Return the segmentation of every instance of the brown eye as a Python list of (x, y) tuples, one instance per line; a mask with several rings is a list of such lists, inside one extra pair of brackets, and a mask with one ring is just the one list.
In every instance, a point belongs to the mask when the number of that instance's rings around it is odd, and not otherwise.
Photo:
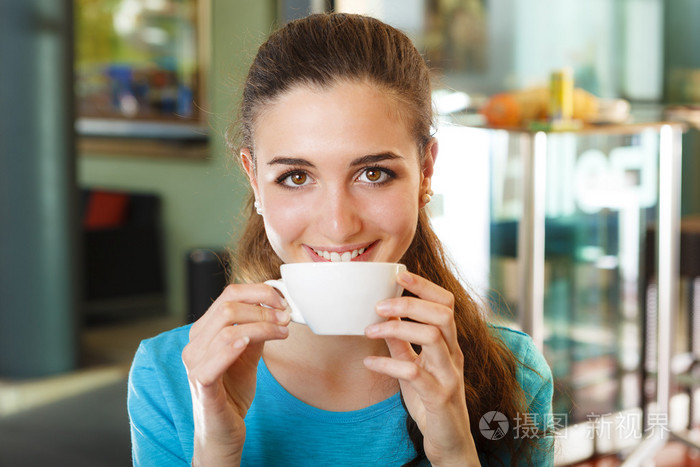
[(302, 188), (314, 183), (313, 178), (306, 171), (299, 169), (294, 169), (280, 175), (274, 182), (281, 186), (289, 188)]
[(295, 185), (303, 185), (307, 180), (307, 175), (304, 173), (294, 173), (296, 174), (292, 174), (290, 178), (292, 183)]
[(379, 170), (373, 169), (367, 169), (365, 172), (365, 176), (368, 181), (374, 182), (379, 181), (383, 173)]

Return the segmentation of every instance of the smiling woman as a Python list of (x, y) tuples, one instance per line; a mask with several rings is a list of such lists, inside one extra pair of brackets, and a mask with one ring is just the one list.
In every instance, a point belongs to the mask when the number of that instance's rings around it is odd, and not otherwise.
[[(357, 15), (323, 14), (294, 21), (272, 35), (259, 50), (246, 80), (241, 108), (238, 156), (251, 184), (249, 219), (235, 258), (236, 279), (193, 326), (177, 329), (142, 343), (132, 366), (129, 401), (135, 464), (200, 465), (478, 465), (482, 463), (551, 466), (551, 372), (528, 335), (486, 323), (483, 312), (456, 279), (425, 214), (438, 146), (430, 132), (432, 116), (429, 69), (406, 35), (374, 19)], [(282, 263), (360, 261), (403, 263), (409, 271), (398, 274), (397, 283), (406, 293), (377, 303), (375, 313), (386, 319), (367, 327), (361, 336), (316, 335), (305, 325), (291, 322), (285, 301), (264, 281), (278, 278)], [(499, 437), (488, 425), (493, 419), (499, 423)], [(504, 425), (514, 428), (506, 435)]]

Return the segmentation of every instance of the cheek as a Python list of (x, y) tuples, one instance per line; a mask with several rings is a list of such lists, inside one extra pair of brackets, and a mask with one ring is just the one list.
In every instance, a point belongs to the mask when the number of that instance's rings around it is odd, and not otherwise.
[(404, 193), (385, 198), (382, 203), (377, 203), (372, 217), (376, 226), (387, 233), (391, 234), (395, 238), (397, 242), (403, 244), (407, 247), (410, 243), (415, 232), (418, 218), (418, 203), (414, 196), (405, 192)]
[(265, 228), (268, 239), (275, 252), (285, 261), (285, 255), (284, 251), (285, 247), (288, 243), (293, 241), (301, 235), (305, 229), (308, 222), (306, 215), (309, 209), (304, 209), (304, 203), (296, 202), (291, 202), (291, 196), (286, 197), (282, 196), (267, 200), (265, 207), (265, 214), (264, 216)]

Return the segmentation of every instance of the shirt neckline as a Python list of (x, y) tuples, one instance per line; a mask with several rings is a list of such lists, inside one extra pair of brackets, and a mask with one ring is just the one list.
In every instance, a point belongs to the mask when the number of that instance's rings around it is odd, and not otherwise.
[(402, 409), (401, 396), (399, 392), (382, 401), (364, 408), (356, 410), (339, 412), (323, 410), (308, 404), (300, 400), (287, 391), (275, 378), (270, 372), (263, 359), (261, 357), (258, 369), (258, 379), (262, 386), (267, 388), (273, 396), (279, 399), (286, 411), (294, 412), (296, 415), (327, 422), (340, 423), (355, 423), (378, 417), (398, 408)]

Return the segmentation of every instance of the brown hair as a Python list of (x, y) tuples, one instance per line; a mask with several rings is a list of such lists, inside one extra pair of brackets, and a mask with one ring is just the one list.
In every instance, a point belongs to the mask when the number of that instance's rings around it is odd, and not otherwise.
[[(239, 145), (249, 148), (254, 161), (254, 124), (259, 113), (278, 96), (295, 86), (304, 85), (322, 88), (330, 86), (340, 80), (367, 81), (395, 97), (400, 104), (403, 120), (410, 125), (422, 159), (431, 136), (432, 111), (430, 73), (427, 65), (408, 37), (399, 31), (373, 18), (356, 15), (332, 13), (310, 16), (290, 23), (271, 35), (259, 49), (246, 79), (239, 117)], [(514, 438), (506, 437), (499, 441), (488, 440), (478, 432), (480, 416), (492, 411), (498, 411), (506, 415), (514, 427), (517, 416), (526, 412), (524, 393), (516, 378), (517, 361), (512, 353), (502, 341), (494, 336), (477, 305), (453, 273), (439, 240), (431, 228), (427, 214), (421, 209), (414, 238), (402, 261), (409, 270), (449, 290), (455, 296), (455, 317), (460, 346), (467, 363), (464, 369), (465, 396), (469, 412), (471, 430), (479, 453), (490, 454), (505, 451), (510, 453), (513, 466), (522, 453), (530, 454), (535, 439), (526, 439), (516, 445)], [(241, 282), (255, 283), (278, 277), (281, 262), (267, 240), (262, 217), (255, 214), (251, 195), (248, 200), (248, 220), (233, 259), (235, 279)], [(407, 429), (418, 455), (413, 464), (425, 457), (421, 433), (409, 414), (407, 418)]]

